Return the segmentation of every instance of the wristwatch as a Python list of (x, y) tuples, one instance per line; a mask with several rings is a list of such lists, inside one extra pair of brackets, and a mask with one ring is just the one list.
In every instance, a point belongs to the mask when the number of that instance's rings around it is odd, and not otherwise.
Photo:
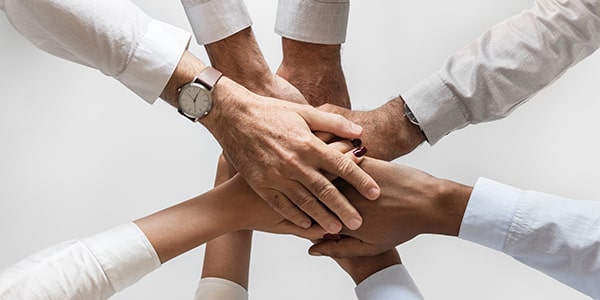
[(178, 112), (195, 123), (210, 112), (213, 102), (212, 93), (215, 85), (222, 76), (222, 73), (209, 66), (190, 82), (178, 89)]
[(411, 123), (420, 127), (420, 123), (419, 122), (414, 115), (406, 103), (404, 103), (404, 112), (406, 117)]

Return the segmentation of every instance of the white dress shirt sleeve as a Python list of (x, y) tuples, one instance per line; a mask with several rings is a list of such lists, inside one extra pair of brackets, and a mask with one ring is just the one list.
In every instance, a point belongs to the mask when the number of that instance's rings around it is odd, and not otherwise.
[(430, 144), (434, 144), (446, 134), (470, 124), (493, 120), (507, 116), (510, 112), (560, 76), (566, 70), (594, 52), (600, 45), (600, 0), (536, 0), (533, 7), (493, 27), (467, 46), (450, 56), (439, 71), (407, 91), (402, 96), (419, 122)]
[(198, 285), (195, 295), (194, 299), (199, 300), (248, 300), (248, 291), (238, 284), (232, 281), (226, 279), (210, 277), (206, 277), (201, 279)]
[(221, 40), (234, 34), (252, 25), (252, 21), (248, 11), (243, 0), (181, 0), (185, 11), (197, 41), (201, 45), (209, 44)]
[(469, 200), (458, 237), (501, 251), (530, 266), (596, 299), (600, 299), (600, 201), (585, 201), (568, 199), (536, 192), (524, 191), (482, 178), (476, 184)]
[(69, 241), (49, 248), (32, 255), (0, 273), (0, 299), (15, 300), (79, 299), (83, 300), (98, 299), (105, 299), (133, 284), (147, 274), (160, 267), (160, 261), (152, 246), (140, 229), (133, 222), (85, 239)]
[(373, 274), (358, 284), (355, 290), (358, 300), (395, 300), (399, 299), (408, 300), (415, 300), (424, 299), (416, 285), (405, 267), (401, 264), (397, 264), (384, 269), (378, 272)]
[(69, 0), (57, 1), (45, 0), (5, 0), (0, 5), (13, 26), (36, 46), (49, 53), (74, 62), (95, 68), (107, 75), (115, 78), (147, 102), (152, 103), (158, 98), (172, 74), (189, 42), (189, 33), (165, 23), (151, 18), (130, 1), (120, 0), (87, 1)]
[(350, 0), (279, 0), (275, 28), (276, 33), (284, 37), (295, 40), (312, 43), (323, 44), (340, 44), (345, 42), (347, 29)]

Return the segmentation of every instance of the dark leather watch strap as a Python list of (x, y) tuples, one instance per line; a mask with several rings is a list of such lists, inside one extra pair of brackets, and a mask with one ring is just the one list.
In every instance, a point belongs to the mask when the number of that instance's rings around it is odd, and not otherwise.
[(198, 75), (196, 80), (200, 83), (204, 85), (207, 89), (212, 90), (218, 81), (222, 76), (223, 74), (219, 71), (209, 66), (208, 66)]

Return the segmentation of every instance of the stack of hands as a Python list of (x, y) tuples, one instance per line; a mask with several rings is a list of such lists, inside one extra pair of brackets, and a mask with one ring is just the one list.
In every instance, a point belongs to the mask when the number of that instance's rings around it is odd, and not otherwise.
[[(422, 233), (457, 234), (470, 191), (469, 187), (435, 178), (418, 170), (386, 162), (409, 152), (426, 140), (419, 128), (404, 117), (404, 101), (399, 97), (372, 111), (352, 111), (341, 63), (340, 45), (311, 44), (284, 38), (282, 42), (283, 61), (275, 74), (270, 70), (249, 27), (225, 39), (205, 46), (213, 67), (240, 85), (228, 93), (224, 107), (215, 107), (208, 116), (200, 120), (214, 135), (223, 147), (217, 183), (223, 183), (225, 173), (234, 178), (223, 185), (229, 190), (238, 190), (249, 198), (223, 211), (236, 215), (236, 211), (254, 212), (232, 220), (248, 222), (236, 225), (235, 229), (252, 229), (280, 233), (289, 233), (310, 239), (316, 243), (310, 250), (311, 255), (331, 255), (357, 283), (383, 268), (400, 263), (400, 258), (394, 247)], [(244, 241), (248, 245), (237, 249), (250, 249), (251, 232), (237, 232), (208, 243), (205, 261), (205, 277), (220, 277), (206, 270), (213, 260), (213, 247), (222, 253), (226, 246)], [(225, 124), (240, 124), (234, 130)], [(238, 253), (230, 256), (241, 257), (247, 256)], [(369, 159), (363, 156), (368, 150)]]
[[(106, 298), (131, 284), (166, 261), (207, 242), (203, 276), (227, 279), (247, 290), (252, 230), (296, 235), (313, 241), (309, 254), (331, 256), (358, 284), (382, 269), (402, 263), (395, 247), (423, 233), (460, 236), (506, 253), (587, 294), (600, 295), (597, 285), (600, 232), (596, 228), (600, 205), (532, 193), (483, 180), (474, 188), (432, 176), (421, 171), (387, 162), (412, 151), (427, 139), (433, 145), (444, 135), (469, 124), (500, 119), (598, 48), (600, 21), (595, 1), (537, 1), (533, 8), (493, 28), (449, 58), (441, 70), (404, 94), (413, 109), (429, 119), (419, 125), (400, 96), (376, 109), (362, 112), (350, 110), (350, 100), (341, 65), (340, 44), (315, 44), (282, 37), (283, 60), (275, 73), (268, 67), (249, 24), (236, 33), (205, 45), (213, 68), (223, 73), (208, 88), (212, 102), (203, 116), (191, 119), (205, 125), (222, 147), (214, 190), (101, 235), (40, 252), (0, 274), (0, 299)], [(0, 8), (8, 14), (12, 24), (38, 47), (61, 57), (96, 68), (114, 77), (150, 103), (159, 96), (176, 108), (183, 85), (194, 83), (207, 67), (187, 50), (189, 34), (148, 17), (129, 1), (0, 1)], [(183, 1), (185, 8), (193, 10), (209, 1)], [(209, 23), (221, 17), (222, 12), (201, 15)], [(284, 5), (283, 10), (295, 17), (299, 14)], [(464, 221), (470, 221), (463, 237)], [(201, 283), (197, 297), (204, 296)], [(37, 275), (50, 280), (40, 283)], [(117, 20), (137, 26), (123, 26)], [(471, 211), (473, 199), (479, 201)]]

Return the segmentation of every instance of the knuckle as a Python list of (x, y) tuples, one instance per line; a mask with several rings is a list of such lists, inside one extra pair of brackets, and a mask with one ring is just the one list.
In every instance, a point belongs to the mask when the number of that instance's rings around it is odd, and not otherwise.
[(350, 178), (355, 176), (356, 175), (358, 166), (352, 161), (348, 158), (344, 157), (340, 157), (342, 158), (339, 158), (336, 164), (336, 168), (338, 171), (338, 175), (343, 178)]
[(283, 197), (279, 194), (273, 194), (266, 198), (266, 200), (273, 209), (281, 213), (285, 213), (286, 211), (290, 209), (290, 203), (289, 203), (284, 199), (281, 198)]
[(329, 182), (325, 182), (321, 181), (322, 182), (317, 183), (316, 191), (316, 195), (321, 201), (325, 202), (329, 202), (335, 198), (335, 194), (337, 193), (337, 189), (334, 185)]
[(313, 211), (317, 208), (317, 200), (311, 195), (305, 195), (298, 199), (300, 200), (295, 201), (296, 205), (306, 212)]

